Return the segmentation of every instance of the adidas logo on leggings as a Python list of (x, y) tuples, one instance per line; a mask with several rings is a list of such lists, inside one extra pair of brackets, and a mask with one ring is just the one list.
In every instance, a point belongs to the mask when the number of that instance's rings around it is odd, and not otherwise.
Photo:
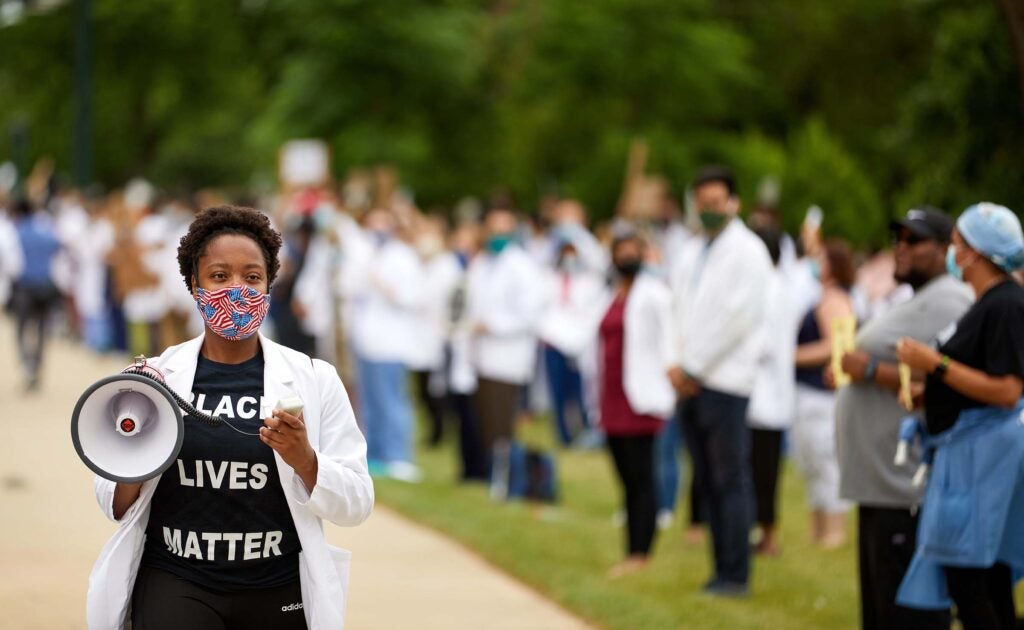
[(304, 603), (300, 602), (280, 607), (282, 612), (287, 612), (299, 610), (303, 610), (303, 604)]

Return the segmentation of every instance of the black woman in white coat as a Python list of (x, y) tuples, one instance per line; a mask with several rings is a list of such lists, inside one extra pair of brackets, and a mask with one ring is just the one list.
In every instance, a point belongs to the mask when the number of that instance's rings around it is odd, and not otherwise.
[[(96, 494), (103, 512), (120, 526), (104, 547), (90, 577), (86, 619), (91, 630), (131, 627), (136, 630), (177, 627), (226, 629), (238, 627), (337, 629), (343, 627), (350, 552), (327, 545), (321, 520), (348, 527), (362, 523), (373, 510), (374, 493), (366, 462), (366, 445), (345, 390), (333, 366), (277, 344), (256, 333), (270, 300), (266, 297), (277, 270), (280, 239), (263, 214), (247, 208), (217, 207), (199, 214), (179, 246), (178, 261), (185, 281), (207, 323), (203, 336), (170, 348), (149, 364), (163, 373), (167, 386), (202, 409), (204, 402), (219, 417), (227, 417), (238, 432), (222, 424), (211, 427), (186, 418), (184, 444), (176, 462), (161, 476), (135, 485), (96, 478)], [(305, 406), (298, 416), (271, 409), (278, 400), (299, 397)], [(257, 379), (248, 392), (238, 391), (255, 366)], [(226, 390), (215, 410), (210, 391)]]

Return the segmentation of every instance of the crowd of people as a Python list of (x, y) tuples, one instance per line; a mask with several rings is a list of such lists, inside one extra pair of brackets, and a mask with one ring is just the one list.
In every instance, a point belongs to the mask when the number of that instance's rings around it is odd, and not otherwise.
[[(461, 480), (489, 483), (495, 498), (508, 496), (495, 472), (516, 447), (520, 423), (549, 409), (554, 442), (565, 448), (607, 447), (623, 493), (626, 559), (609, 571), (615, 577), (644, 568), (658, 530), (675, 522), (683, 446), (690, 462), (688, 533), (709, 532), (713, 571), (704, 589), (713, 596), (747, 596), (753, 555), (782, 553), (776, 506), (780, 459), (788, 451), (806, 483), (812, 537), (824, 550), (844, 545), (847, 512), (856, 506), (863, 625), (867, 628), (949, 627), (951, 596), (965, 628), (1013, 627), (1012, 573), (1024, 569), (1024, 551), (1006, 517), (975, 523), (980, 498), (995, 496), (959, 479), (942, 436), (1018, 444), (1020, 432), (1008, 420), (1019, 407), (1024, 376), (1024, 292), (1012, 277), (1024, 264), (1024, 241), (1016, 215), (999, 205), (977, 204), (955, 219), (940, 210), (919, 206), (891, 223), (892, 248), (865, 255), (840, 239), (822, 239), (820, 211), (810, 212), (797, 239), (783, 232), (779, 210), (762, 203), (743, 216), (733, 174), (724, 167), (708, 167), (689, 182), (690, 207), (682, 212), (668, 195), (643, 211), (626, 210), (596, 227), (575, 199), (545, 199), (536, 213), (524, 215), (501, 195), (484, 205), (467, 200), (450, 213), (419, 211), (406, 195), (323, 187), (292, 191), (273, 200), (239, 202), (264, 208), (284, 239), (280, 273), (272, 287), (268, 334), (282, 344), (336, 364), (357, 409), (372, 474), (414, 483), (422, 479), (414, 442), (418, 404), (427, 416), (426, 446), (437, 445), (456, 428)], [(65, 328), (96, 350), (152, 355), (203, 332), (193, 298), (170, 273), (180, 238), (201, 208), (225, 203), (210, 192), (182, 198), (159, 193), (142, 180), (104, 198), (84, 198), (72, 190), (9, 202), (0, 221), (0, 296), (14, 317), (27, 390), (39, 388), (43, 349), (53, 310), (60, 310)], [(925, 449), (914, 449), (907, 464), (894, 461), (904, 415), (900, 362), (913, 370), (911, 388), (924, 422)], [(1024, 454), (1013, 449), (1016, 468), (1004, 468), (1005, 514), (1024, 508), (1016, 480)], [(913, 482), (915, 464), (936, 449), (928, 491)], [(845, 322), (856, 321), (854, 348), (842, 348), (836, 340)], [(980, 460), (956, 460), (987, 480)], [(969, 413), (994, 409), (986, 424)], [(996, 430), (962, 428), (967, 421)]]

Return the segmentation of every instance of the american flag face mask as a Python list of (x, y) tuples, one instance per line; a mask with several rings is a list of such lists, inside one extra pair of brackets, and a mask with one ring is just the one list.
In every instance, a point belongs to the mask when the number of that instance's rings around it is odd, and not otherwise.
[(226, 339), (233, 340), (243, 340), (253, 335), (259, 328), (269, 309), (270, 296), (251, 287), (235, 285), (212, 291), (208, 291), (197, 287), (196, 303), (200, 313), (206, 324), (213, 332)]

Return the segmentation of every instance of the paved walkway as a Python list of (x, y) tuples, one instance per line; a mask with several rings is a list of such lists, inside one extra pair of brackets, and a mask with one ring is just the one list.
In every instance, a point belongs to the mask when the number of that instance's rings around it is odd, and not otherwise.
[[(84, 604), (89, 570), (101, 546), (114, 528), (95, 505), (90, 471), (78, 460), (69, 436), (70, 415), (77, 397), (90, 383), (124, 368), (126, 360), (94, 356), (69, 342), (57, 341), (49, 346), (41, 392), (25, 395), (16, 362), (12, 327), (8, 321), (0, 320), (0, 424), (3, 428), (0, 449), (0, 610), (0, 628), (25, 629), (84, 628)], [(570, 629), (586, 627), (583, 623), (450, 540), (379, 506), (368, 522), (353, 530), (327, 525), (329, 541), (354, 551), (346, 627), (356, 629), (434, 629), (489, 628)]]

